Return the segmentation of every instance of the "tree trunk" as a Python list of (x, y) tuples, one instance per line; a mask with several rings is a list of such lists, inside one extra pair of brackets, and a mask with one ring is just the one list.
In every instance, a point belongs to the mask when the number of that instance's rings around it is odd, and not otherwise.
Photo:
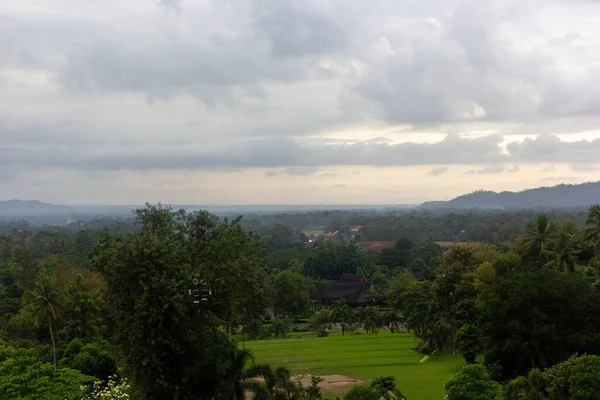
[(52, 325), (50, 316), (47, 317), (48, 325), (49, 329), (52, 343), (53, 347), (53, 354), (54, 370), (56, 373), (57, 369), (56, 350), (56, 345), (53, 333)]

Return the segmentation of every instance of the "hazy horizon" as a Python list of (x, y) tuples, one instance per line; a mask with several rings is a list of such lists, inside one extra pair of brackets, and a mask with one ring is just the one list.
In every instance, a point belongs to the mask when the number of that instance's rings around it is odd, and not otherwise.
[(381, 204), (411, 204), (448, 199), (477, 190), (515, 191), (542, 186), (600, 180), (600, 2), (549, 0), (463, 0), (407, 2), (385, 0), (370, 4), (357, 0), (249, 0), (244, 2), (204, 0), (56, 1), (22, 0), (0, 7), (0, 194), (6, 198), (39, 199), (53, 204), (112, 205), (155, 203), (244, 205)]

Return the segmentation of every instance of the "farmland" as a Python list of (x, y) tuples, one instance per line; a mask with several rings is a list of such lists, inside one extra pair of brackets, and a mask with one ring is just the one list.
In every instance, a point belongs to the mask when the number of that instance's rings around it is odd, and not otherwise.
[(381, 376), (395, 376), (398, 388), (411, 400), (441, 399), (445, 392), (443, 386), (453, 373), (457, 372), (464, 363), (462, 358), (449, 355), (433, 357), (425, 363), (419, 363), (422, 356), (411, 349), (419, 342), (410, 334), (393, 334), (388, 331), (383, 331), (375, 335), (349, 335), (343, 336), (339, 333), (325, 338), (310, 337), (246, 342), (245, 347), (253, 352), (257, 363), (268, 363), (274, 366), (282, 365), (291, 369), (293, 374), (331, 375), (336, 374), (343, 375), (362, 380), (366, 380)]

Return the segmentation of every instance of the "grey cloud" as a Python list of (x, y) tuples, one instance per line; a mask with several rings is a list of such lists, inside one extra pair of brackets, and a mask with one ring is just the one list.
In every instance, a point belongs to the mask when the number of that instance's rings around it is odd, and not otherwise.
[(408, 143), (392, 144), (374, 144), (366, 142), (358, 142), (351, 144), (328, 144), (327, 139), (319, 143), (313, 139), (305, 141), (284, 137), (266, 138), (197, 145), (190, 143), (183, 145), (164, 145), (158, 148), (148, 145), (140, 145), (124, 148), (118, 145), (92, 146), (80, 146), (75, 151), (58, 147), (33, 149), (22, 146), (14, 148), (0, 147), (0, 163), (33, 167), (42, 165), (77, 169), (144, 169), (213, 168), (217, 167), (240, 168), (260, 167), (265, 168), (288, 168), (285, 173), (294, 174), (314, 172), (317, 167), (337, 165), (369, 165), (380, 166), (442, 164), (475, 164), (487, 161), (501, 161), (505, 158), (497, 144), (503, 139), (495, 135), (474, 139), (463, 139), (455, 135), (448, 135), (444, 140), (433, 144)]
[(332, 187), (337, 188), (344, 188), (348, 186), (345, 184), (337, 184)]
[(550, 165), (552, 166), (545, 167), (540, 170), (542, 172), (552, 172), (556, 170), (557, 169), (553, 166), (555, 165)]
[(301, 175), (308, 175), (315, 174), (319, 169), (315, 167), (311, 167), (309, 166), (307, 167), (294, 167), (286, 168), (283, 172), (288, 175), (292, 175), (296, 176)]
[(448, 167), (444, 166), (442, 167), (440, 167), (432, 169), (429, 173), (432, 176), (439, 176), (444, 174), (448, 171)]
[(306, 0), (300, 1), (290, 0), (286, 1), (272, 0), (255, 1), (252, 12), (257, 31), (264, 35), (270, 43), (273, 54), (280, 57), (301, 57), (336, 52), (345, 47), (346, 43), (345, 33), (335, 20), (335, 14), (328, 13)]
[(465, 172), (465, 174), (494, 174), (501, 173), (505, 171), (505, 169), (503, 165), (490, 165), (484, 167), (480, 169), (475, 169)]
[(512, 142), (507, 145), (507, 149), (511, 158), (524, 162), (530, 163), (545, 162), (565, 162), (588, 163), (593, 163), (598, 161), (598, 154), (600, 154), (600, 139), (590, 140), (592, 141), (583, 140), (572, 142), (563, 142), (557, 137), (553, 135), (540, 135), (534, 139), (526, 139), (521, 142)]
[(571, 164), (569, 167), (571, 170), (579, 172), (587, 172), (600, 171), (600, 166), (592, 164)]
[(172, 10), (177, 15), (178, 15), (182, 12), (181, 4), (184, 0), (159, 0), (158, 2), (160, 6), (164, 7), (164, 8)]
[(516, 165), (511, 168), (506, 170), (506, 172), (519, 172), (520, 170), (519, 166), (517, 165)]

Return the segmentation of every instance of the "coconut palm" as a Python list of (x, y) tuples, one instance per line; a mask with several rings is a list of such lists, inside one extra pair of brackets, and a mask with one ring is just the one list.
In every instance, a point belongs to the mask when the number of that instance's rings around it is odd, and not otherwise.
[(586, 227), (585, 232), (586, 240), (589, 240), (593, 244), (595, 251), (600, 252), (600, 205), (595, 205), (590, 208), (588, 216), (586, 223)]
[(545, 377), (543, 373), (539, 369), (535, 368), (535, 369), (530, 370), (527, 377), (520, 376), (507, 383), (506, 388), (506, 398), (509, 400), (541, 400), (546, 398), (544, 393), (546, 384)]
[(574, 239), (573, 241), (574, 235), (568, 233), (564, 231), (560, 231), (555, 239), (552, 240), (548, 245), (545, 253), (550, 260), (545, 266), (551, 266), (563, 272), (567, 269), (572, 272), (574, 271), (578, 261), (577, 257), (580, 251), (575, 248)]
[(524, 236), (523, 253), (533, 253), (542, 258), (545, 254), (548, 244), (553, 236), (555, 229), (554, 225), (552, 225), (547, 214), (539, 214), (534, 221), (527, 225), (527, 231)]
[[(280, 367), (274, 370), (268, 365), (264, 364), (254, 364), (254, 356), (247, 350), (237, 350), (229, 367), (227, 373), (229, 381), (233, 383), (233, 391), (232, 396), (234, 400), (243, 400), (247, 391), (252, 392), (254, 398), (260, 400), (283, 399), (292, 399), (297, 391), (297, 386), (290, 379), (290, 371), (284, 367)], [(245, 367), (249, 362), (253, 364), (249, 367)], [(263, 381), (258, 381), (261, 377)]]
[(26, 293), (24, 297), (24, 301), (25, 305), (30, 312), (35, 326), (38, 327), (45, 322), (48, 327), (53, 347), (53, 358), (55, 372), (57, 367), (56, 352), (56, 344), (53, 332), (52, 321), (56, 319), (62, 307), (59, 294), (55, 284), (47, 277), (43, 277), (37, 281), (33, 290)]

